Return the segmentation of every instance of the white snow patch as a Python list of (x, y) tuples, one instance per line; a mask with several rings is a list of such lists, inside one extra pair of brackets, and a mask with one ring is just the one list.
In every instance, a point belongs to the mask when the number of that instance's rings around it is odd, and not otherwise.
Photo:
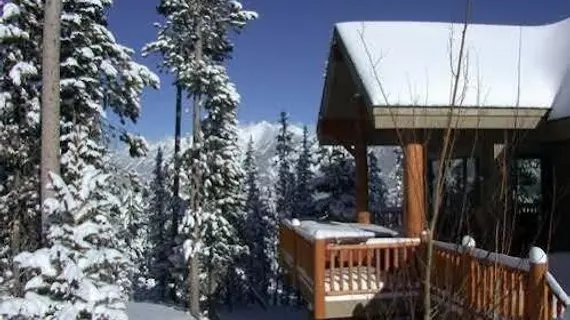
[(471, 237), (467, 235), (463, 237), (461, 243), (463, 247), (470, 248), (474, 248), (476, 247), (476, 243), (474, 239)]
[(13, 84), (17, 86), (21, 86), (22, 82), (22, 78), (27, 76), (34, 75), (38, 72), (35, 66), (29, 63), (25, 62), (22, 61), (13, 66), (9, 72), (9, 76), (12, 80)]
[[(238, 309), (232, 311), (226, 310), (219, 311), (221, 320), (262, 320), (266, 319), (277, 320), (282, 320), (303, 319), (308, 312), (304, 309), (300, 309), (288, 307), (272, 307), (266, 310), (258, 307)], [(130, 302), (127, 306), (127, 313), (130, 320), (154, 320), (158, 319), (179, 320), (192, 320), (193, 318), (185, 311), (171, 307), (158, 304), (138, 302)]]
[(542, 264), (547, 263), (548, 259), (546, 254), (541, 248), (537, 247), (532, 247), (530, 250), (529, 255), (529, 259), (531, 263), (538, 264)]
[(318, 239), (354, 238), (371, 238), (375, 237), (375, 232), (366, 231), (358, 227), (345, 224), (337, 224), (307, 220), (301, 221), (299, 226), (294, 226), (291, 221), (285, 219), (285, 223), (289, 224), (299, 234), (306, 239), (312, 241)]
[(138, 302), (130, 302), (127, 306), (127, 313), (130, 320), (154, 320), (158, 319), (179, 320), (189, 320), (193, 319), (187, 312), (171, 307), (158, 304)]
[(4, 4), (3, 9), (2, 7), (3, 13), (2, 18), (4, 19), (8, 19), (14, 17), (19, 16), (21, 11), (20, 12), (20, 8), (16, 5), (12, 3), (9, 2), (9, 3)]

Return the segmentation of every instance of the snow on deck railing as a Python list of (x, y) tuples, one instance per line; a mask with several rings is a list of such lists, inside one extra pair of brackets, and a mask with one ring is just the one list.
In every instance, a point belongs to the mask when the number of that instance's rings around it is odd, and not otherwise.
[[(519, 270), (528, 272), (530, 269), (530, 262), (537, 263), (546, 263), (546, 256), (543, 251), (537, 248), (533, 247), (530, 253), (530, 257), (526, 259), (488, 251), (474, 247), (474, 241), (470, 252), (473, 257), (483, 260), (507, 266)], [(560, 285), (553, 275), (549, 272), (546, 272), (545, 277), (546, 282), (553, 295), (567, 307), (570, 306), (570, 297)], [(439, 241), (434, 241), (434, 245), (439, 248), (461, 254), (465, 250), (465, 246), (461, 244), (456, 244)], [(537, 259), (535, 251), (539, 251), (544, 255)]]
[(570, 298), (551, 273), (547, 271), (546, 276), (546, 280), (548, 285), (552, 291), (555, 296), (568, 307), (569, 305), (570, 307)]
[[(528, 260), (521, 258), (493, 252), (477, 248), (473, 248), (471, 252), (472, 256), (479, 259), (507, 266), (512, 268), (517, 269), (524, 271), (528, 271), (530, 267)], [(463, 253), (463, 246), (460, 244), (455, 244), (439, 241), (434, 241), (434, 245), (440, 248), (459, 253)]]

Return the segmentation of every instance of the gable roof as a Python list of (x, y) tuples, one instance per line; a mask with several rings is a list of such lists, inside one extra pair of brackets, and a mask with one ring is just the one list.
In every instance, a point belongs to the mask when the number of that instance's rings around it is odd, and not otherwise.
[[(337, 104), (354, 94), (359, 94), (368, 107), (385, 106), (420, 106), (441, 107), (450, 106), (452, 79), (450, 52), (453, 52), (453, 66), (456, 66), (463, 24), (427, 22), (380, 22), (367, 21), (337, 23), (334, 28), (333, 45), (327, 67), (327, 75), (321, 108), (321, 117), (330, 104)], [(464, 70), (458, 95), (465, 94), (456, 104), (466, 107), (544, 108), (550, 109), (549, 120), (570, 117), (570, 76), (568, 69), (570, 58), (570, 18), (552, 24), (536, 26), (521, 26), (470, 24), (466, 32)], [(339, 50), (342, 61), (346, 64), (352, 85), (348, 85), (337, 79), (343, 71), (334, 72), (335, 57), (334, 50)]]

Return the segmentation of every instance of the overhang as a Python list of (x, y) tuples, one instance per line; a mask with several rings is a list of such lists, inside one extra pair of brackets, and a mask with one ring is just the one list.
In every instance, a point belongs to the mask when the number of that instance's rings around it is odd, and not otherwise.
[[(466, 31), (463, 61), (455, 103), (451, 102), (452, 90), (459, 52), (462, 24), (423, 22), (348, 22), (335, 25), (330, 50), (317, 128), (319, 141), (324, 144), (338, 144), (352, 140), (351, 134), (358, 120), (358, 107), (366, 108), (366, 129), (373, 134), (391, 135), (388, 131), (398, 129), (443, 129), (449, 126), (458, 129), (500, 130), (529, 130), (553, 120), (570, 117), (570, 76), (568, 69), (570, 46), (570, 18), (553, 24), (537, 26), (517, 26), (470, 24)], [(368, 144), (398, 144), (392, 138), (371, 138)]]

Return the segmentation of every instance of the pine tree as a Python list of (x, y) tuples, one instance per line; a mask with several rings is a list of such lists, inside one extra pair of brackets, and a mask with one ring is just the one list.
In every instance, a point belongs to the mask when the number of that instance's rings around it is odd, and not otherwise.
[(38, 236), (39, 190), (39, 145), (41, 78), (41, 48), (36, 44), (41, 43), (42, 27), (40, 23), (43, 9), (40, 2), (26, 1), (12, 1), (3, 5), (3, 13), (0, 19), (0, 143), (0, 161), (5, 176), (0, 180), (0, 220), (3, 226), (0, 230), (0, 292), (17, 293), (19, 285), (13, 282), (12, 257), (24, 250), (36, 249)]
[(321, 147), (320, 156), (321, 161), (320, 165), (320, 169), (315, 180), (315, 200), (316, 212), (323, 218), (338, 220), (346, 220), (353, 221), (353, 216), (355, 208), (355, 165), (352, 156), (342, 147)]
[(276, 231), (268, 227), (266, 220), (270, 217), (269, 207), (260, 190), (258, 178), (258, 169), (255, 163), (253, 144), (253, 140), (251, 137), (246, 152), (244, 161), (245, 181), (245, 190), (246, 196), (245, 207), (246, 219), (247, 243), (249, 250), (248, 273), (250, 282), (258, 293), (267, 294), (269, 286), (270, 273), (271, 269), (266, 256), (266, 239), (269, 232)]
[[(225, 179), (220, 173), (215, 176), (208, 177), (207, 170), (218, 171), (217, 162), (212, 163), (213, 168), (208, 168), (207, 160), (211, 157), (201, 148), (210, 143), (213, 153), (215, 149), (226, 152), (225, 147), (231, 149), (232, 128), (217, 129), (213, 122), (210, 129), (230, 136), (219, 136), (229, 144), (216, 146), (216, 142), (208, 141), (207, 129), (201, 130), (201, 112), (203, 107), (209, 112), (208, 108), (236, 108), (232, 101), (235, 97), (227, 95), (230, 91), (225, 71), (221, 66), (229, 56), (233, 48), (229, 38), (230, 31), (240, 31), (249, 21), (258, 17), (254, 12), (243, 10), (240, 2), (224, 0), (207, 1), (163, 0), (159, 6), (159, 13), (165, 17), (165, 23), (159, 26), (158, 39), (145, 48), (145, 52), (158, 52), (163, 56), (162, 65), (170, 70), (175, 76), (177, 82), (191, 98), (193, 102), (193, 122), (194, 138), (190, 155), (192, 160), (185, 163), (191, 166), (183, 168), (193, 177), (190, 204), (190, 209), (185, 212), (179, 232), (184, 241), (183, 245), (184, 257), (188, 260), (190, 272), (189, 281), (189, 298), (191, 313), (197, 317), (199, 312), (198, 289), (199, 267), (197, 253), (201, 251), (202, 242), (207, 242), (205, 235), (211, 236), (214, 231), (207, 224), (212, 221), (215, 227), (221, 212), (233, 220), (232, 214), (222, 210), (232, 206), (231, 200), (214, 203), (209, 200), (205, 189), (218, 187), (214, 184)], [(227, 155), (218, 154), (214, 159), (224, 161)], [(233, 192), (233, 182), (225, 181), (231, 189), (222, 193)], [(217, 180), (211, 187), (204, 177)], [(216, 232), (232, 233), (220, 227)], [(217, 252), (213, 247), (205, 250)], [(228, 175), (238, 175), (228, 171)], [(225, 118), (222, 122), (231, 123)], [(227, 271), (222, 267), (221, 272)]]
[(115, 179), (111, 179), (112, 188), (117, 190), (112, 192), (118, 195), (120, 204), (111, 220), (114, 225), (118, 226), (117, 235), (120, 246), (125, 251), (132, 263), (133, 268), (122, 272), (123, 277), (120, 284), (123, 290), (136, 299), (148, 297), (148, 289), (151, 285), (149, 277), (149, 262), (150, 252), (149, 231), (148, 202), (145, 200), (147, 191), (139, 177), (135, 172), (131, 171), (124, 174), (119, 174), (114, 175)]
[[(61, 111), (63, 124), (62, 133), (68, 132), (77, 124), (82, 124), (91, 140), (90, 146), (95, 151), (86, 161), (98, 168), (103, 164), (99, 155), (104, 153), (105, 147), (102, 127), (105, 117), (103, 113), (105, 109), (113, 111), (123, 123), (127, 120), (136, 121), (140, 114), (140, 99), (142, 91), (145, 87), (157, 87), (159, 80), (150, 70), (132, 60), (133, 51), (117, 43), (112, 34), (106, 27), (106, 14), (111, 5), (111, 0), (91, 2), (73, 0), (64, 4), (62, 19), (62, 33), (61, 96), (62, 100)], [(147, 146), (143, 139), (122, 129), (120, 138), (130, 146), (131, 155), (140, 155), (140, 148)], [(62, 137), (62, 156), (66, 154), (65, 141)]]
[(294, 165), (293, 160), (294, 150), (292, 144), (292, 134), (289, 130), (288, 116), (285, 112), (281, 112), (279, 120), (280, 130), (277, 136), (277, 143), (276, 147), (277, 157), (277, 164), (278, 175), (276, 185), (277, 211), (280, 216), (285, 218), (296, 217), (298, 213), (293, 209), (294, 196), (295, 178), (293, 170)]
[(295, 192), (294, 203), (294, 211), (300, 216), (305, 217), (314, 215), (313, 200), (313, 184), (314, 175), (311, 169), (314, 164), (307, 126), (304, 126), (303, 131), (303, 136), (301, 148), (296, 166), (296, 176), (294, 194)]
[(368, 152), (368, 165), (369, 179), (368, 183), (369, 189), (369, 207), (372, 214), (375, 219), (375, 221), (379, 221), (379, 218), (382, 213), (383, 209), (387, 206), (386, 200), (387, 194), (387, 187), (382, 175), (382, 172), (379, 166), (377, 156), (372, 152)]
[(266, 187), (261, 189), (261, 199), (267, 203), (267, 214), (261, 219), (260, 229), (264, 231), (262, 236), (263, 258), (262, 262), (264, 272), (262, 282), (260, 283), (262, 290), (268, 293), (273, 293), (274, 300), (274, 304), (276, 304), (279, 297), (278, 285), (282, 280), (282, 270), (280, 266), (278, 253), (279, 241), (279, 235), (278, 231), (279, 225), (279, 214), (277, 211), (276, 207), (272, 201), (267, 201), (267, 199), (274, 199), (270, 188)]
[[(80, 157), (85, 166), (91, 165), (96, 169), (106, 171), (106, 142), (103, 132), (105, 110), (109, 110), (119, 117), (123, 125), (128, 120), (135, 121), (140, 113), (140, 96), (145, 87), (158, 86), (158, 78), (143, 66), (132, 61), (132, 51), (116, 42), (111, 32), (107, 29), (106, 14), (111, 4), (110, 0), (88, 1), (69, 0), (64, 3), (61, 24), (61, 79), (60, 83), (61, 107), (61, 178), (68, 183), (79, 180), (84, 173), (75, 158)], [(39, 182), (36, 176), (40, 161), (37, 155), (39, 130), (39, 115), (41, 60), (41, 49), (37, 44), (42, 42), (43, 3), (39, 1), (15, 0), (4, 6), (4, 13), (0, 21), (0, 65), (4, 72), (0, 73), (0, 93), (1, 143), (10, 147), (0, 151), (1, 162), (9, 165), (8, 176), (0, 193), (4, 205), (0, 206), (0, 216), (5, 217), (9, 209), (17, 213), (7, 218), (13, 232), (10, 241), (10, 255), (14, 256), (23, 249), (33, 250), (37, 247), (31, 239), (37, 237), (38, 221), (34, 219), (40, 208), (38, 198)], [(145, 145), (144, 140), (121, 128), (121, 139), (130, 145), (132, 154), (140, 154)], [(13, 295), (19, 295), (16, 284)]]
[(392, 181), (394, 186), (389, 190), (388, 201), (392, 207), (402, 207), (403, 203), (403, 162), (404, 154), (402, 148), (398, 147), (392, 149), (396, 157), (395, 165), (392, 170), (390, 174), (390, 178)]
[(151, 197), (150, 204), (150, 229), (151, 261), (150, 270), (153, 277), (156, 281), (156, 294), (159, 299), (165, 299), (168, 277), (169, 268), (168, 257), (170, 249), (169, 245), (171, 242), (168, 228), (170, 220), (167, 215), (167, 207), (170, 199), (167, 187), (167, 180), (162, 148), (158, 148), (153, 175), (154, 175), (150, 188)]
[(112, 221), (113, 214), (121, 205), (120, 200), (110, 192), (109, 177), (83, 160), (88, 149), (82, 148), (84, 141), (81, 128), (75, 128), (68, 136), (68, 166), (74, 168), (74, 174), (69, 174), (67, 183), (58, 175), (50, 175), (56, 197), (47, 199), (45, 205), (50, 217), (45, 247), (33, 252), (23, 252), (14, 258), (20, 269), (29, 279), (25, 286), (25, 294), (23, 298), (12, 297), (0, 305), (0, 314), (12, 319), (23, 316), (27, 319), (68, 318), (86, 318), (126, 319), (125, 306), (128, 293), (123, 290), (119, 284), (123, 277), (121, 273), (131, 268), (131, 262), (118, 241), (119, 235)]
[[(211, 73), (208, 77), (209, 88), (207, 96), (204, 100), (204, 108), (206, 112), (206, 116), (203, 122), (204, 141), (203, 152), (206, 162), (204, 180), (204, 193), (202, 197), (204, 202), (203, 239), (204, 264), (208, 277), (209, 284), (208, 293), (210, 305), (216, 301), (218, 292), (213, 291), (214, 286), (219, 288), (227, 294), (238, 296), (244, 292), (235, 292), (232, 288), (237, 289), (243, 282), (245, 256), (248, 252), (245, 243), (245, 225), (243, 185), (244, 173), (239, 161), (241, 157), (238, 144), (237, 119), (237, 107), (239, 103), (239, 96), (234, 86), (229, 80), (225, 68), (221, 67), (211, 68)], [(221, 279), (231, 279), (233, 285), (224, 288), (224, 283), (220, 283)]]

